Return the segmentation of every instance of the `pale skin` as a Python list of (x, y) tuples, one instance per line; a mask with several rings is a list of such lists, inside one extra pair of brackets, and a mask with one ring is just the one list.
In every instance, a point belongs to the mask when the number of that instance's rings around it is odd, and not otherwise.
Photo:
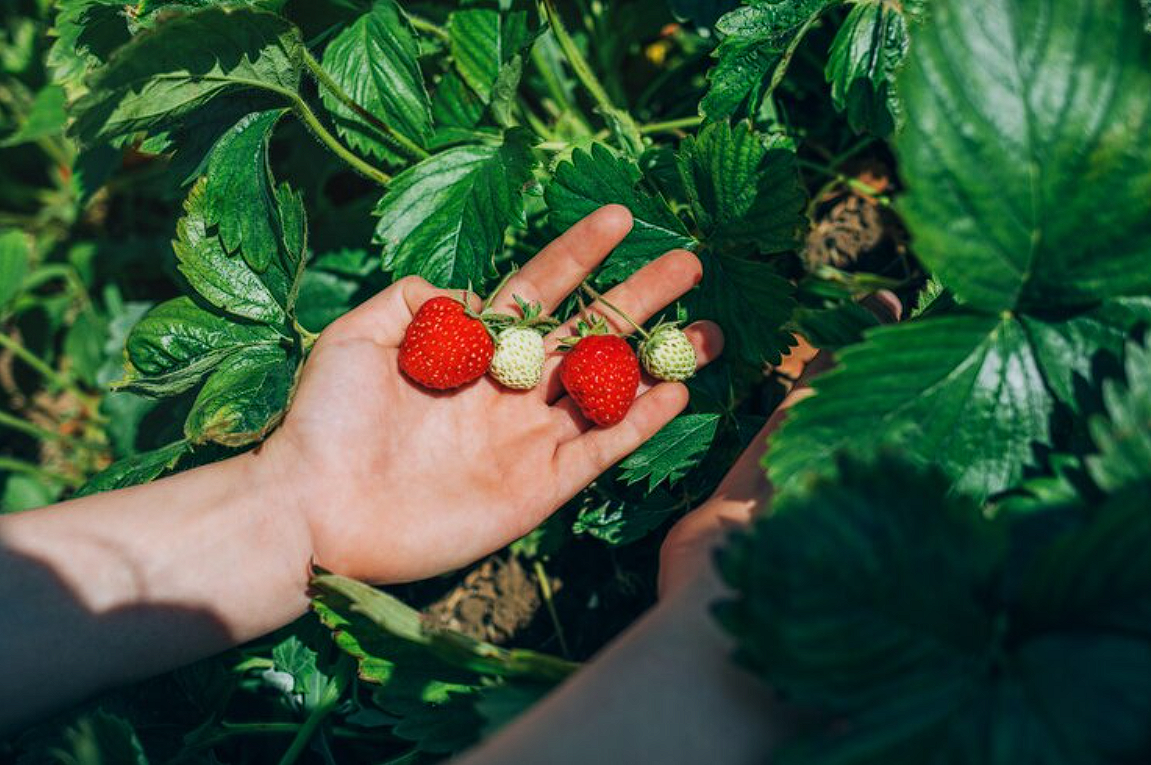
[[(646, 380), (624, 422), (609, 428), (593, 428), (564, 394), (558, 379), (559, 353), (550, 353), (542, 385), (534, 391), (510, 392), (486, 378), (451, 393), (432, 393), (414, 385), (397, 370), (397, 347), (419, 305), (442, 292), (414, 277), (399, 281), (325, 330), (310, 356), (288, 416), (261, 449), (141, 486), (0, 518), (0, 601), (7, 615), (0, 643), (6, 666), (0, 677), (0, 705), (0, 731), (9, 731), (100, 690), (165, 671), (274, 630), (305, 613), (311, 565), (384, 585), (412, 581), (460, 568), (521, 537), (678, 414), (689, 401), (685, 385)], [(676, 526), (663, 547), (660, 605), (537, 709), (470, 756), (477, 762), (521, 761), (513, 753), (550, 736), (577, 738), (564, 751), (586, 757), (657, 748), (675, 762), (695, 751), (681, 739), (688, 733), (723, 744), (733, 763), (758, 758), (776, 734), (762, 715), (773, 712), (761, 687), (727, 662), (728, 645), (707, 614), (707, 606), (722, 590), (706, 561), (725, 524), (745, 522), (764, 497), (757, 440), (711, 500)], [(633, 221), (625, 208), (608, 205), (579, 222), (513, 276), (494, 307), (511, 311), (514, 294), (553, 310), (625, 237)], [(700, 261), (690, 253), (675, 250), (643, 268), (604, 297), (641, 323), (691, 289), (701, 279)], [(723, 336), (716, 325), (700, 321), (686, 329), (702, 366), (722, 352)], [(692, 726), (663, 722), (682, 702), (699, 705)], [(548, 335), (549, 350), (574, 331), (569, 324)], [(600, 313), (620, 332), (633, 329), (609, 310)], [(638, 694), (651, 701), (650, 708), (634, 704)], [(581, 715), (582, 726), (570, 726), (571, 713)]]

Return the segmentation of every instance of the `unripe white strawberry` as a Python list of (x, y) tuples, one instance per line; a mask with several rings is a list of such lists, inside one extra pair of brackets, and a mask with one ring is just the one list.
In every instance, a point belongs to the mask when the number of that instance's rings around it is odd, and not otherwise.
[(506, 387), (519, 390), (533, 389), (540, 381), (545, 358), (545, 350), (543, 338), (536, 329), (514, 326), (503, 330), (497, 335), (495, 352), (489, 370), (493, 378)]
[(694, 347), (683, 331), (673, 324), (664, 324), (656, 327), (640, 345), (640, 356), (644, 367), (653, 377), (665, 381), (681, 381), (690, 378), (696, 371), (697, 359)]

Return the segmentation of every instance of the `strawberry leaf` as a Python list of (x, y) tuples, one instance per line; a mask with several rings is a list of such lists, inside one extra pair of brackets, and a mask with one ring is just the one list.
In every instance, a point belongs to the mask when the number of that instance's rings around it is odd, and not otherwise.
[(461, 77), (486, 105), (491, 101), (494, 87), (501, 68), (532, 39), (528, 11), (514, 7), (502, 12), (494, 2), (489, 6), (479, 4), (457, 10), (450, 15), (448, 24), (449, 46), (456, 68)]
[(1105, 491), (1112, 492), (1141, 483), (1151, 482), (1151, 352), (1145, 347), (1132, 342), (1128, 347), (1125, 366), (1126, 385), (1111, 380), (1104, 384), (1104, 399), (1107, 415), (1093, 418), (1091, 422), (1091, 434), (1099, 453), (1087, 458), (1088, 468), (1095, 483)]
[(799, 181), (794, 150), (782, 139), (769, 139), (756, 133), (743, 122), (734, 126), (724, 122), (707, 125), (696, 137), (688, 137), (682, 143), (677, 157), (679, 169), (697, 222), (709, 246), (715, 249), (744, 249), (751, 244), (766, 254), (794, 249), (807, 222), (804, 213), (806, 195)]
[(263, 345), (248, 348), (243, 352), (226, 357), (204, 383), (185, 421), (185, 436), (193, 443), (215, 442), (227, 446), (240, 446), (261, 440), (281, 418), (287, 406), (293, 382), (297, 359), (291, 359), (284, 347)]
[(692, 414), (675, 418), (621, 463), (621, 477), (627, 484), (633, 484), (647, 479), (649, 493), (666, 480), (669, 486), (675, 484), (700, 462), (714, 440), (720, 419), (720, 414)]
[(494, 255), (502, 248), (507, 225), (524, 220), (522, 191), (531, 178), (535, 162), (530, 149), (530, 136), (520, 129), (509, 131), (500, 146), (478, 145), (450, 148), (413, 166), (396, 177), (374, 211), (379, 217), (374, 241), (383, 245), (383, 267), (399, 276), (417, 274), (444, 288), (459, 288), (481, 283), (494, 272)]
[(565, 230), (603, 205), (614, 203), (628, 207), (635, 220), (630, 233), (605, 262), (595, 277), (600, 287), (619, 282), (647, 263), (674, 248), (697, 249), (698, 244), (661, 196), (647, 189), (642, 182), (642, 172), (633, 162), (617, 155), (597, 142), (588, 150), (576, 149), (569, 160), (560, 164), (545, 192), (552, 227), (558, 231)]
[(898, 85), (909, 123), (896, 139), (901, 170), (910, 190), (900, 203), (919, 257), (967, 304), (989, 311), (1091, 304), (1107, 297), (1145, 293), (1151, 288), (1151, 143), (1144, 139), (1151, 131), (1151, 44), (1136, 3), (1126, 0), (993, 0), (979, 4), (952, 2), (933, 4), (928, 22), (919, 29)]
[[(331, 77), (359, 106), (416, 145), (426, 147), (432, 133), (431, 107), (418, 61), (419, 44), (403, 12), (393, 0), (379, 0), (329, 43), (323, 54), (322, 65)], [(321, 88), (321, 94), (339, 132), (352, 147), (389, 162), (402, 161), (394, 142), (363, 116), (339, 101), (329, 90)]]
[(264, 90), (288, 100), (295, 98), (300, 76), (300, 37), (297, 29), (277, 15), (245, 7), (210, 7), (166, 18), (119, 48), (108, 64), (94, 72), (88, 83), (90, 90), (74, 107), (75, 120), (70, 133), (88, 143), (166, 127), (223, 93), (238, 90)]
[(131, 456), (118, 461), (89, 479), (72, 497), (78, 497), (135, 486), (154, 480), (167, 471), (173, 469), (190, 448), (186, 441), (181, 440), (163, 447)]

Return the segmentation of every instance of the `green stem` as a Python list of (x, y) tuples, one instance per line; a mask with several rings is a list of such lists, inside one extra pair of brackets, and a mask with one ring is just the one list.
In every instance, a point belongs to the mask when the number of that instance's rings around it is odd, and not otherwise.
[(316, 59), (305, 50), (303, 59), (306, 66), (318, 83), (330, 92), (343, 104), (369, 123), (400, 149), (416, 160), (421, 160), (430, 156), (428, 152), (408, 137), (381, 120), (357, 102), (333, 79)]
[(639, 126), (638, 128), (641, 134), (649, 134), (665, 132), (672, 132), (680, 130), (699, 126), (703, 121), (703, 117), (699, 116), (691, 116), (664, 121), (645, 124)]
[(616, 117), (630, 150), (635, 154), (642, 149), (642, 138), (639, 130), (630, 114), (616, 107), (600, 81), (564, 26), (554, 0), (541, 0), (545, 15), (560, 48), (576, 76), (604, 113)]
[(23, 433), (43, 441), (53, 441), (62, 442), (86, 448), (94, 448), (94, 444), (76, 440), (64, 434), (46, 429), (31, 422), (4, 412), (0, 410), (0, 427), (6, 427), (12, 430)]
[(299, 728), (288, 749), (280, 759), (279, 765), (294, 765), (317, 730), (327, 717), (335, 709), (338, 698), (327, 703), (322, 703), (314, 709)]
[(431, 34), (446, 42), (450, 42), (450, 34), (446, 29), (425, 18), (406, 12), (406, 15), (411, 25), (415, 30)]
[(354, 170), (367, 178), (385, 187), (389, 185), (392, 179), (390, 175), (365, 162), (339, 142), (323, 125), (315, 114), (303, 99), (297, 94), (284, 93), (289, 97), (293, 111), (296, 115), (322, 143), (343, 160)]
[(79, 481), (64, 475), (21, 460), (0, 456), (0, 471), (16, 472), (34, 476), (43, 480), (58, 483), (62, 483), (67, 486), (72, 487), (79, 485)]
[(570, 659), (571, 657), (564, 631), (554, 604), (553, 594), (548, 576), (541, 562), (537, 559), (533, 561), (533, 568), (550, 618), (564, 658)]
[(61, 389), (75, 392), (86, 399), (83, 392), (78, 389), (68, 377), (53, 369), (47, 364), (33, 354), (7, 334), (0, 332), (0, 347), (10, 351), (37, 372), (49, 382)]
[(580, 285), (583, 290), (595, 301), (602, 304), (620, 316), (633, 326), (635, 329), (645, 340), (650, 338), (649, 334), (641, 325), (636, 322), (625, 312), (607, 300), (586, 282)]
[(829, 167), (800, 158), (796, 161), (799, 166), (821, 173), (839, 183), (847, 186), (858, 193), (867, 197), (884, 207), (892, 206), (892, 200), (878, 190), (854, 178), (849, 177)]

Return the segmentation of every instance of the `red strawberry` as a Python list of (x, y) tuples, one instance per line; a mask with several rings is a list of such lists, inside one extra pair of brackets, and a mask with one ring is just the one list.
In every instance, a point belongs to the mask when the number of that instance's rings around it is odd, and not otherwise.
[(640, 367), (635, 353), (624, 338), (611, 334), (590, 334), (581, 338), (564, 357), (560, 367), (561, 381), (584, 415), (595, 424), (602, 426), (614, 425), (624, 419), (634, 400), (640, 379)]
[(427, 301), (421, 306), (407, 329), (399, 350), (399, 367), (409, 378), (428, 388), (442, 390), (459, 387), (483, 376), (488, 369), (494, 353), (494, 342), (485, 324), (456, 299), (442, 295)]

